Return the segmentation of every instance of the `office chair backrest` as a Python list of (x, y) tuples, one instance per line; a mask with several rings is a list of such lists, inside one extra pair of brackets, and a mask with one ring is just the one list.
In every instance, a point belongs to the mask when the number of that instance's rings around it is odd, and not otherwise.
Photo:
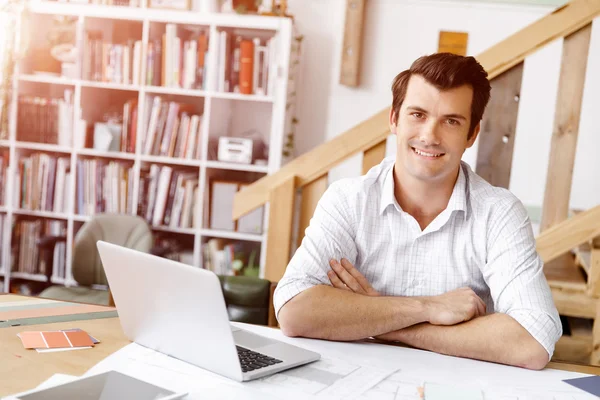
[(107, 281), (96, 246), (97, 241), (100, 240), (147, 253), (151, 250), (153, 241), (151, 232), (145, 220), (137, 216), (113, 214), (101, 214), (95, 216), (88, 222), (84, 224), (75, 237), (72, 266), (73, 277), (80, 285), (89, 286), (96, 284), (106, 285)]

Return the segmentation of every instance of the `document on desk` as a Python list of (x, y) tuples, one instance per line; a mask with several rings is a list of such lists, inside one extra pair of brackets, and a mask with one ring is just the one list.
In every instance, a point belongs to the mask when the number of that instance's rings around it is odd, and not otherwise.
[(362, 366), (345, 360), (325, 357), (316, 362), (253, 381), (241, 383), (225, 378), (211, 372), (136, 344), (132, 343), (108, 357), (89, 370), (85, 375), (95, 374), (111, 370), (115, 370), (153, 383), (173, 391), (185, 391), (189, 393), (187, 399), (225, 399), (236, 398), (268, 400), (281, 399), (355, 399), (397, 370)]
[(304, 399), (308, 398), (325, 399), (355, 399), (394, 373), (394, 370), (362, 366), (358, 364), (345, 360), (324, 357), (318, 361), (306, 365), (281, 372), (258, 380), (245, 383), (245, 386), (275, 394), (287, 399), (292, 398)]
[(398, 371), (385, 379), (358, 397), (358, 400), (421, 400), (422, 396), (423, 378), (412, 376), (407, 374), (402, 371)]
[[(433, 400), (442, 399), (446, 400), (458, 398), (462, 400), (473, 398), (461, 393), (457, 396), (451, 397), (451, 390), (446, 390), (454, 384), (441, 378), (439, 380), (444, 382), (443, 386), (437, 383), (434, 375), (418, 375), (402, 371), (398, 371), (370, 389), (356, 399), (361, 400)], [(557, 381), (545, 388), (523, 387), (516, 384), (503, 387), (482, 385), (475, 378), (469, 386), (462, 386), (469, 391), (478, 392), (486, 400), (593, 400), (595, 397), (581, 390), (564, 385), (563, 382)], [(436, 386), (443, 388), (436, 397), (435, 391), (427, 392), (427, 385)]]

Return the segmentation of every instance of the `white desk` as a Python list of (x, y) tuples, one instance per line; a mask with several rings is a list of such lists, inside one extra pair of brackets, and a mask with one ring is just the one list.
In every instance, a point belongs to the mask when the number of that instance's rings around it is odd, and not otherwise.
[[(323, 357), (345, 360), (349, 363), (400, 371), (399, 376), (405, 376), (409, 382), (419, 378), (422, 382), (435, 382), (449, 384), (462, 384), (483, 389), (486, 394), (485, 399), (503, 399), (522, 400), (526, 399), (585, 400), (597, 398), (562, 382), (562, 379), (577, 378), (585, 375), (572, 372), (549, 369), (541, 371), (533, 371), (490, 363), (446, 356), (431, 352), (374, 343), (346, 343), (286, 337), (278, 330), (265, 327), (237, 324), (241, 327), (260, 334), (304, 347), (321, 353)], [(246, 399), (269, 399), (284, 398), (288, 399), (293, 396), (283, 396), (256, 391), (253, 382), (238, 383), (174, 359), (138, 346), (138, 351), (131, 351), (132, 347), (127, 347), (115, 353), (91, 369), (88, 373), (98, 373), (106, 370), (115, 369), (176, 391), (186, 391), (190, 393), (189, 399), (223, 399), (227, 398)], [(496, 397), (491, 393), (512, 390), (521, 395)], [(418, 399), (417, 395), (388, 398), (392, 399)], [(382, 398), (371, 393), (373, 398)]]

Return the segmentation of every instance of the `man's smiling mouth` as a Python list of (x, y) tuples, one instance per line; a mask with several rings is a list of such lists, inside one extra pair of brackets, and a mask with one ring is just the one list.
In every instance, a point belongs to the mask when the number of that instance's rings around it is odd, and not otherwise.
[(428, 157), (433, 157), (435, 158), (443, 156), (446, 153), (433, 153), (427, 152), (411, 147), (413, 151), (417, 154), (421, 156)]

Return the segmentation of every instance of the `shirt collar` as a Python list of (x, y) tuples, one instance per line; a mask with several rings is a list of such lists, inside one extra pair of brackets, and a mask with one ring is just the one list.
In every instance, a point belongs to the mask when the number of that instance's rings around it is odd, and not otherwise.
[[(468, 207), (467, 206), (467, 188), (468, 190), (467, 179), (462, 161), (459, 170), (459, 174), (447, 206), (446, 210), (452, 211), (456, 210), (460, 210), (464, 211), (466, 217)], [(395, 188), (393, 173), (395, 163), (393, 162), (385, 174), (382, 186), (382, 190), (379, 211), (381, 215), (391, 204), (395, 207), (397, 211), (403, 211), (398, 203), (397, 203), (394, 192), (394, 186)]]
[(385, 175), (382, 186), (382, 191), (380, 201), (380, 206), (379, 210), (380, 216), (386, 210), (388, 206), (393, 205), (397, 211), (402, 211), (401, 207), (400, 207), (395, 198), (394, 189), (394, 183), (393, 172), (395, 163), (391, 163), (391, 165), (388, 169)]

